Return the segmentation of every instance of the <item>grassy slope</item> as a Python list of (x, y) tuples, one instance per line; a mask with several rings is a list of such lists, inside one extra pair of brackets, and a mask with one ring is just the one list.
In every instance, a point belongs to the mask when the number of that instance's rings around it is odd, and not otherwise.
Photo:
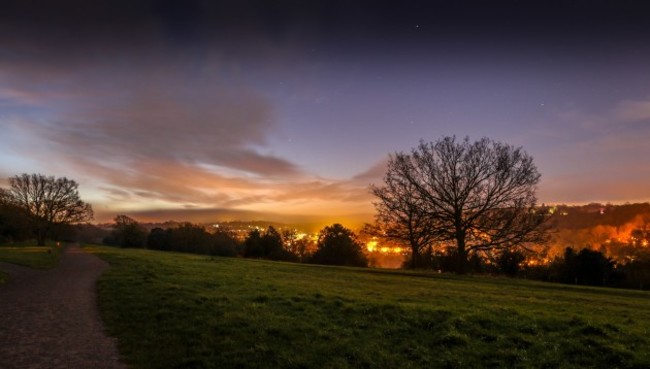
[(412, 273), (300, 265), (125, 249), (88, 248), (109, 261), (113, 267), (99, 281), (100, 306), (110, 331), (119, 338), (120, 350), (134, 368), (311, 368), (534, 367), (538, 368), (603, 367), (631, 367), (646, 368), (650, 366), (650, 294), (633, 291), (583, 288), (494, 278), (440, 276)]

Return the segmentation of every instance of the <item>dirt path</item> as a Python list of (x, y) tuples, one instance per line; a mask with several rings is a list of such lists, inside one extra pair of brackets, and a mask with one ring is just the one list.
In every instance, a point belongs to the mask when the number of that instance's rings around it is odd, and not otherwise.
[(57, 267), (43, 271), (2, 263), (0, 268), (10, 274), (10, 282), (0, 287), (0, 368), (127, 368), (119, 360), (115, 340), (107, 337), (98, 312), (95, 285), (96, 280), (109, 265), (93, 255), (85, 253), (78, 246), (72, 245), (67, 247)]

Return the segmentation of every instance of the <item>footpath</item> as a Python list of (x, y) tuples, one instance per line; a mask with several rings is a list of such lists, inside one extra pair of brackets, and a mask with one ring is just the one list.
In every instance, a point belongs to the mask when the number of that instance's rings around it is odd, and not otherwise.
[(67, 368), (86, 368), (125, 369), (126, 365), (121, 362), (116, 346), (115, 339), (108, 337), (99, 315), (95, 285), (98, 277), (108, 268), (108, 264), (95, 256), (84, 252), (76, 245), (70, 245), (65, 250), (57, 266), (49, 270), (37, 270), (0, 262), (0, 269), (8, 273), (10, 280), (4, 285), (0, 285), (0, 368), (6, 369)]

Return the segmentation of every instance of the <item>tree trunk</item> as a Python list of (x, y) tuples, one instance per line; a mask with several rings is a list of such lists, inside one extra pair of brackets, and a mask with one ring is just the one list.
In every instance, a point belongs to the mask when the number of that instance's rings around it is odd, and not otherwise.
[(467, 270), (467, 253), (465, 241), (465, 232), (459, 232), (456, 234), (457, 250), (457, 259), (456, 272), (459, 274), (465, 274)]
[(416, 269), (416, 252), (413, 248), (412, 251), (412, 255), (410, 263), (410, 269)]
[(412, 254), (410, 264), (410, 268), (412, 269), (416, 269), (417, 265), (417, 259), (419, 255), (418, 251), (418, 247), (412, 243), (411, 244), (411, 248)]
[(40, 229), (37, 233), (37, 245), (40, 246), (45, 246), (45, 241), (46, 237), (45, 236), (45, 232), (41, 230)]

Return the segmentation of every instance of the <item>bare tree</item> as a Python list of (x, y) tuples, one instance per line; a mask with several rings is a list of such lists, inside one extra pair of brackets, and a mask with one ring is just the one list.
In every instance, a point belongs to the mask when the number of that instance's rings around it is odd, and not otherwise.
[[(430, 232), (429, 238), (424, 238), (422, 242), (454, 243), (458, 257), (457, 272), (465, 273), (469, 253), (479, 251), (502, 250), (531, 243), (544, 242), (545, 236), (543, 224), (546, 218), (537, 208), (535, 192), (540, 176), (532, 158), (521, 149), (485, 138), (471, 143), (467, 137), (460, 142), (454, 137), (445, 137), (435, 142), (427, 143), (423, 141), (409, 153), (395, 153), (390, 159), (384, 187), (373, 187), (373, 191), (379, 200), (376, 205), (379, 223), (388, 222), (400, 234), (406, 237)], [(409, 227), (415, 224), (417, 232), (409, 232)]]
[(375, 224), (366, 226), (365, 232), (383, 239), (399, 243), (411, 249), (410, 267), (415, 269), (418, 265), (418, 259), (425, 247), (429, 246), (435, 237), (432, 227), (435, 222), (425, 210), (426, 205), (421, 198), (413, 195), (417, 189), (410, 182), (398, 174), (400, 169), (396, 167), (397, 163), (392, 156), (388, 164), (388, 169), (384, 179), (384, 187), (379, 187), (372, 184), (371, 191), (378, 199), (374, 204), (377, 211), (375, 219)]
[(64, 177), (60, 178), (49, 177), (39, 174), (24, 174), (9, 178), (10, 187), (8, 193), (10, 201), (25, 211), (30, 220), (31, 226), (37, 238), (38, 245), (45, 245), (45, 240), (56, 226), (64, 224), (78, 223), (92, 220), (93, 214), (91, 205), (84, 202), (80, 199), (78, 192), (78, 184), (74, 181)]

